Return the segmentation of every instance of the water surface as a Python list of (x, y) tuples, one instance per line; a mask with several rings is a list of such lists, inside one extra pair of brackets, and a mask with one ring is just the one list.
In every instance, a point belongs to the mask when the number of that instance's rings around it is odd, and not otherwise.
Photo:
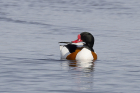
[[(38, 93), (139, 93), (140, 89), (140, 73), (140, 41), (140, 25), (139, 27), (140, 21), (140, 0), (127, 1), (129, 0), (119, 0), (115, 1), (109, 0), (11, 0), (1, 0), (0, 3), (0, 93), (32, 93), (30, 92)], [(98, 56), (98, 60), (92, 63), (90, 62), (73, 62), (66, 60), (60, 60), (59, 46), (58, 42), (63, 41), (72, 41), (76, 39), (78, 34), (84, 31), (89, 32), (93, 34), (95, 38), (95, 42), (94, 49)]]

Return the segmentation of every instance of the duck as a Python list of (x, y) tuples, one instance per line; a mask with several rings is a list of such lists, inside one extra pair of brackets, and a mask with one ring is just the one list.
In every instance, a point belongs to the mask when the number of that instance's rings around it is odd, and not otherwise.
[(60, 45), (60, 51), (61, 59), (74, 60), (97, 60), (97, 55), (93, 48), (94, 44), (94, 37), (91, 33), (87, 32), (83, 32), (79, 34), (78, 33), (77, 39), (73, 41), (69, 42), (58, 42), (60, 43), (64, 43), (64, 45)]

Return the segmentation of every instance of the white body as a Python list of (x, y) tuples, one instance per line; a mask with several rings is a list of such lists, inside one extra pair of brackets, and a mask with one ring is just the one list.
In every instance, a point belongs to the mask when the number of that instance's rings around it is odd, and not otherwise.
[(61, 59), (66, 59), (66, 57), (71, 53), (69, 51), (65, 46), (61, 45), (60, 46), (60, 51)]
[(84, 48), (77, 54), (76, 59), (77, 60), (93, 60), (94, 59), (92, 55), (91, 51), (85, 48)]

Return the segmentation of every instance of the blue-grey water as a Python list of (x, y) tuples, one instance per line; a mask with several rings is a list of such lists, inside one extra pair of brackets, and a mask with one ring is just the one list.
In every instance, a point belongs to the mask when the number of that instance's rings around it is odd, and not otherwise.
[[(0, 93), (139, 93), (140, 91), (140, 0), (0, 0)], [(93, 34), (95, 38), (95, 42), (94, 49), (98, 56), (98, 60), (93, 63), (77, 63), (65, 60), (61, 60), (60, 57), (59, 45), (58, 42), (63, 41), (67, 42), (72, 41), (76, 39), (78, 34), (85, 31), (89, 32)]]

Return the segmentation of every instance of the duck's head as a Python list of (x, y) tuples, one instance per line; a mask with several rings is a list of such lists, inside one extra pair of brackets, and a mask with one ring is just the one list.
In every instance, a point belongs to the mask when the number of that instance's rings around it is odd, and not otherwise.
[(88, 32), (82, 32), (82, 33), (78, 35), (78, 39), (74, 41), (72, 41), (72, 43), (85, 42), (85, 46), (91, 49), (91, 51), (94, 44), (94, 38), (92, 34)]

